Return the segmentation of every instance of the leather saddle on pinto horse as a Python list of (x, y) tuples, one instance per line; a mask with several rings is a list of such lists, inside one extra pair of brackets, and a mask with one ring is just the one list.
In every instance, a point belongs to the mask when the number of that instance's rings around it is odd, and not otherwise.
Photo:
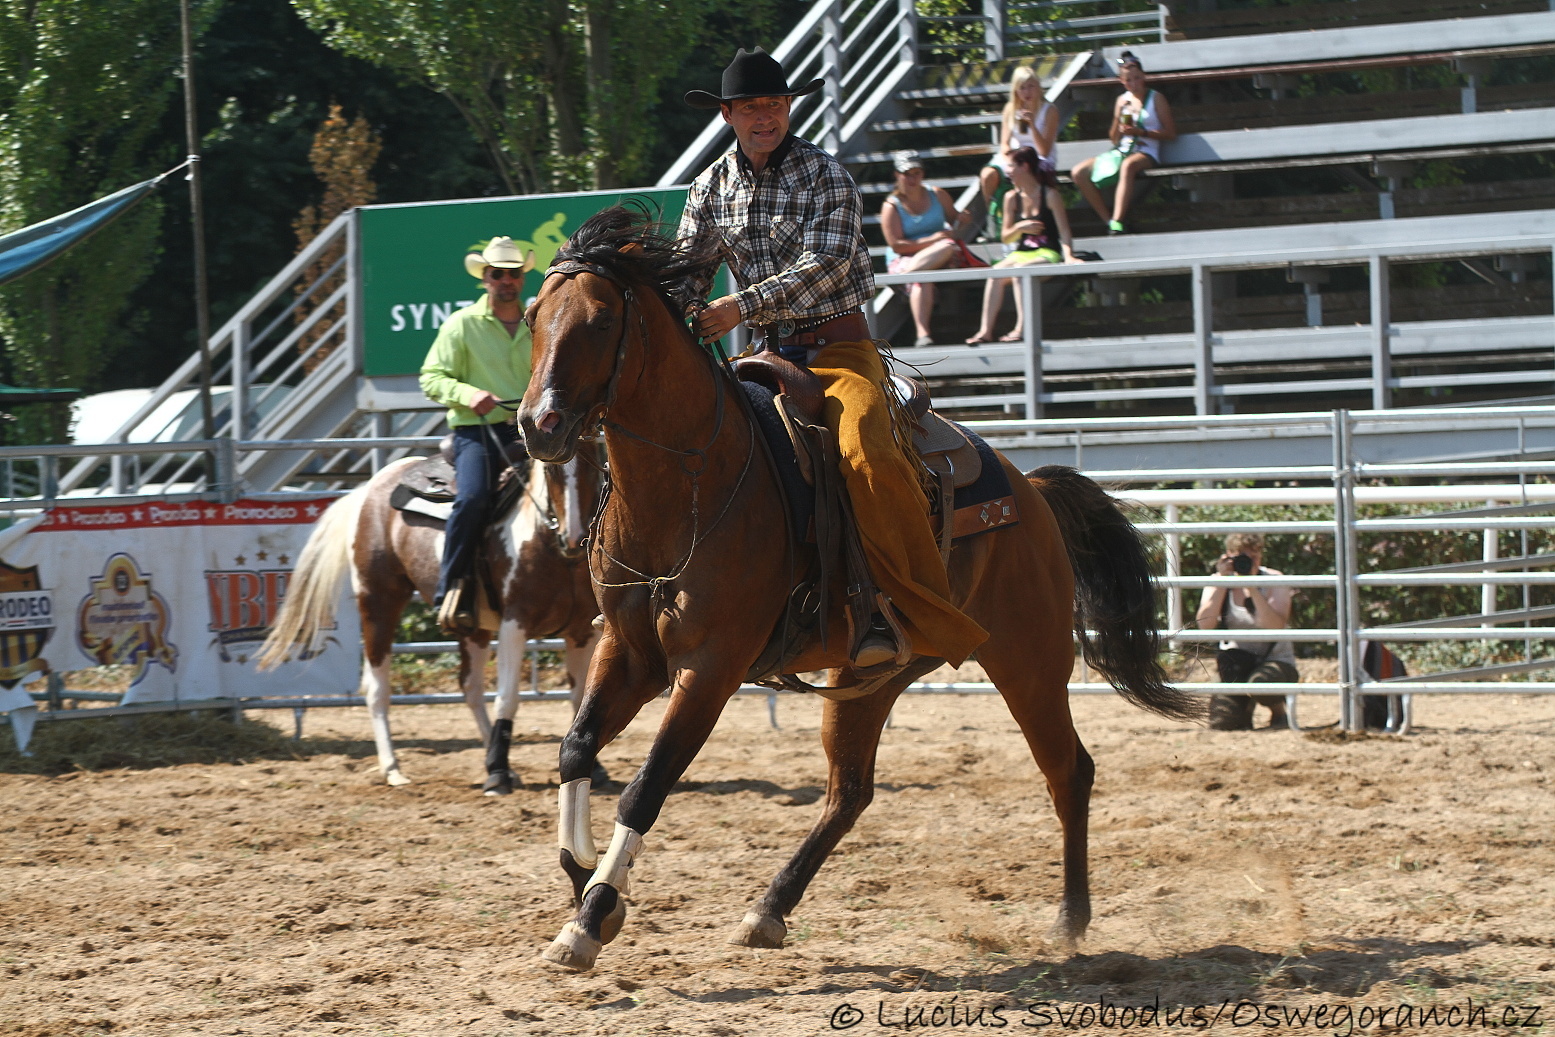
[[(820, 421), (825, 399), (815, 374), (768, 351), (733, 362), (734, 372), (776, 472), (787, 505), (790, 531), (796, 547), (813, 544), (808, 570), (792, 590), (779, 625), (747, 677), (751, 683), (817, 693), (840, 701), (867, 695), (912, 666), (915, 676), (938, 667), (940, 659), (912, 659), (903, 630), (895, 631), (901, 651), (894, 663), (856, 676), (853, 684), (835, 687), (814, 686), (783, 670), (818, 636), (824, 643), (829, 587), (840, 574), (844, 579), (851, 648), (857, 650), (873, 614), (894, 615), (870, 576), (841, 475), (835, 434)], [(994, 451), (976, 435), (932, 412), (925, 384), (893, 374), (893, 421), (898, 429), (910, 428), (913, 459), (922, 465), (943, 561), (948, 564), (953, 541), (1018, 523), (1019, 519), (1008, 478)]]
[[(441, 440), (438, 454), (407, 467), (390, 495), (389, 502), (394, 509), (447, 523), (457, 492), (457, 479), (454, 467), (454, 440), (451, 434)], [(502, 520), (510, 513), (527, 486), (528, 456), (521, 442), (503, 444), (507, 466), (500, 477), (497, 490), (489, 499), (484, 525), (488, 528)], [(484, 577), (487, 567), (482, 564), (485, 540), (483, 535), (477, 542), (473, 570), (483, 576), (477, 583), (480, 591), (475, 615), (478, 628), (490, 632), (497, 631), (499, 619), (494, 603), (500, 600), (495, 590)]]

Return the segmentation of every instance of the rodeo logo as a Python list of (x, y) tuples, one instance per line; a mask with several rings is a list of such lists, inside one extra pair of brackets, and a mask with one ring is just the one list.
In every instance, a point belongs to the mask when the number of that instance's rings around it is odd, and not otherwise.
[[(269, 634), (280, 611), (292, 573), (290, 569), (207, 570), (205, 574), (210, 610), (209, 629), (216, 633), (214, 644), (223, 662), (245, 663)], [(312, 658), (323, 652), (325, 645), (311, 651), (294, 653), (291, 657), (301, 659)], [(268, 561), (268, 552), (261, 550), (255, 553), (256, 561)], [(239, 554), (235, 559), (237, 565), (244, 566), (248, 559)], [(276, 559), (284, 566), (290, 560), (283, 554)]]
[(136, 668), (130, 683), (138, 682), (152, 661), (175, 671), (178, 649), (167, 640), (170, 611), (165, 600), (152, 589), (149, 574), (142, 574), (134, 560), (128, 554), (118, 553), (109, 558), (102, 573), (91, 581), (91, 592), (82, 602), (78, 610), (79, 648), (100, 665), (128, 665)]
[(10, 689), (33, 673), (49, 672), (48, 663), (40, 657), (54, 630), (52, 592), (42, 588), (37, 566), (19, 568), (0, 561), (0, 688)]

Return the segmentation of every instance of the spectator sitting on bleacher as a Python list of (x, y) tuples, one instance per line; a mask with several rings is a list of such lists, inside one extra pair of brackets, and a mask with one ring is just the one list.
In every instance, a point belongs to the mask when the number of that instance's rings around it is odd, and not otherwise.
[[(967, 265), (969, 252), (955, 232), (964, 228), (971, 218), (971, 214), (959, 212), (944, 188), (930, 187), (924, 183), (922, 163), (915, 151), (894, 152), (895, 187), (881, 206), (881, 228), (888, 247), (887, 267), (890, 274)], [(907, 286), (910, 306), (917, 332), (916, 345), (930, 345), (933, 341), (929, 324), (935, 299), (935, 284), (915, 283)]]
[(1015, 69), (1010, 82), (1010, 95), (1002, 111), (998, 154), (995, 162), (983, 167), (979, 176), (981, 193), (987, 212), (997, 221), (1002, 196), (1013, 184), (1013, 155), (1022, 148), (1032, 148), (1046, 169), (1054, 170), (1054, 150), (1059, 128), (1058, 110), (1041, 95), (1039, 77), (1032, 66), (1022, 65)]
[(1110, 235), (1126, 233), (1124, 221), (1135, 185), (1146, 170), (1161, 162), (1161, 143), (1175, 138), (1177, 134), (1169, 102), (1156, 91), (1149, 89), (1141, 61), (1127, 50), (1119, 58), (1119, 78), (1126, 91), (1116, 99), (1109, 135), (1116, 152), (1121, 153), (1121, 162), (1117, 169), (1114, 195), (1110, 216), (1103, 200), (1101, 188), (1091, 177), (1097, 162), (1109, 158), (1113, 152), (1077, 163), (1071, 171), (1073, 181), (1100, 218), (1106, 221)]
[[(1049, 199), (1058, 199), (1055, 174), (1050, 166), (1044, 166), (1032, 148), (1020, 148), (1013, 157), (1012, 166), (1016, 187), (1004, 196), (1001, 239), (1016, 248), (994, 265), (1000, 267), (1080, 262), (1074, 254), (1066, 216), (1061, 205), (1052, 209)], [(994, 329), (1006, 290), (1013, 282), (1013, 278), (995, 278), (985, 282), (981, 324), (977, 332), (966, 340), (969, 345), (994, 341)], [(998, 341), (1019, 341), (1023, 336), (1024, 317), (1023, 293), (1016, 292), (1016, 327)]]

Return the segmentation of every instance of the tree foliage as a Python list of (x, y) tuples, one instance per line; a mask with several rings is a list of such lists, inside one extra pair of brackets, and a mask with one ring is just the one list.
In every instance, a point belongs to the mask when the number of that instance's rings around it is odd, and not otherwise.
[[(156, 155), (147, 143), (178, 87), (179, 19), (178, 6), (161, 0), (98, 0), (89, 6), (67, 0), (10, 0), (0, 4), (0, 230), (11, 231), (69, 210), (162, 170), (172, 157)], [(128, 297), (147, 275), (156, 252), (162, 202), (152, 197), (105, 230), (44, 267), (0, 289), (0, 332), (5, 338), (5, 378), (28, 386), (81, 386), (90, 383), (125, 332), (124, 313)], [(58, 441), (67, 433), (64, 405), (27, 407), (14, 436), (21, 442)], [(196, 4), (196, 19), (206, 21), (215, 10), (214, 0)]]
[(701, 36), (703, 21), (715, 0), (493, 0), (293, 0), (302, 17), (340, 51), (411, 76), (446, 96), (462, 113), (513, 193), (631, 185), (643, 172), (652, 141), (652, 110), (659, 100), (659, 83), (675, 73)]
[[(293, 224), (300, 252), (335, 219), (352, 208), (373, 203), (378, 191), (371, 172), (382, 150), (381, 138), (361, 115), (348, 122), (339, 105), (334, 103), (314, 138), (309, 156), (313, 169), (326, 189), (320, 203), (306, 205)], [(299, 294), (314, 286), (302, 305), (293, 314), (297, 325), (305, 324), (324, 301), (345, 283), (343, 268), (326, 277), (326, 273), (344, 253), (343, 243), (326, 249), (310, 266)], [(322, 318), (300, 336), (296, 347), (304, 359), (305, 370), (312, 371), (332, 352), (335, 340), (315, 353), (315, 344), (335, 330), (332, 320)], [(344, 308), (341, 304), (339, 319), (344, 318)]]

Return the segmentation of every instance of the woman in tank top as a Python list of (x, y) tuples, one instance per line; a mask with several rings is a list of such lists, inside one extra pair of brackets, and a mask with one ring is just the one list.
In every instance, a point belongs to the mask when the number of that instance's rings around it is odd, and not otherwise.
[[(959, 212), (946, 190), (924, 184), (922, 163), (915, 151), (901, 151), (894, 154), (895, 188), (882, 205), (880, 226), (887, 245), (887, 268), (892, 274), (964, 265), (965, 251), (954, 231), (964, 227), (971, 215)], [(932, 345), (930, 322), (935, 299), (934, 284), (915, 283), (908, 286), (909, 302), (917, 333), (916, 345)]]
[[(1004, 267), (1078, 262), (1074, 255), (1068, 226), (1052, 170), (1041, 170), (1034, 149), (1017, 150), (1012, 163), (1016, 187), (1004, 195), (1001, 239), (1013, 249), (993, 266)], [(995, 325), (1008, 287), (1013, 284), (1014, 278), (994, 278), (985, 282), (981, 323), (976, 333), (965, 341), (972, 345), (994, 341)], [(1012, 331), (1000, 337), (998, 341), (1013, 342), (1022, 339), (1025, 316), (1022, 292), (1016, 292), (1016, 323)]]
[[(1229, 631), (1288, 628), (1294, 599), (1291, 588), (1257, 584), (1258, 576), (1281, 576), (1282, 572), (1262, 566), (1264, 539), (1260, 534), (1232, 534), (1225, 539), (1226, 550), (1215, 563), (1214, 573), (1227, 578), (1227, 585), (1204, 588), (1196, 618), (1200, 629), (1224, 628)], [(1291, 641), (1227, 640), (1220, 643), (1216, 659), (1221, 683), (1295, 683), (1299, 678)], [(1251, 730), (1255, 705), (1264, 705), (1270, 710), (1270, 727), (1286, 726), (1287, 714), (1284, 695), (1211, 695), (1209, 727), (1216, 730)]]
[(1116, 99), (1109, 135), (1114, 147), (1125, 152), (1110, 208), (1105, 203), (1101, 189), (1090, 178), (1096, 159), (1087, 159), (1075, 165), (1071, 172), (1074, 183), (1113, 235), (1126, 233), (1125, 218), (1137, 182), (1146, 170), (1161, 163), (1161, 142), (1173, 140), (1177, 134), (1170, 106), (1166, 99), (1148, 87), (1146, 76), (1139, 59), (1125, 50), (1119, 58), (1119, 78), (1126, 91)]
[(1023, 65), (1015, 69), (1010, 82), (1010, 94), (1001, 113), (999, 148), (994, 160), (980, 171), (980, 189), (985, 205), (991, 213), (1000, 197), (1013, 183), (1012, 156), (1022, 148), (1033, 148), (1043, 166), (1050, 170), (1054, 168), (1054, 151), (1059, 129), (1058, 109), (1044, 100), (1038, 75), (1033, 66)]

